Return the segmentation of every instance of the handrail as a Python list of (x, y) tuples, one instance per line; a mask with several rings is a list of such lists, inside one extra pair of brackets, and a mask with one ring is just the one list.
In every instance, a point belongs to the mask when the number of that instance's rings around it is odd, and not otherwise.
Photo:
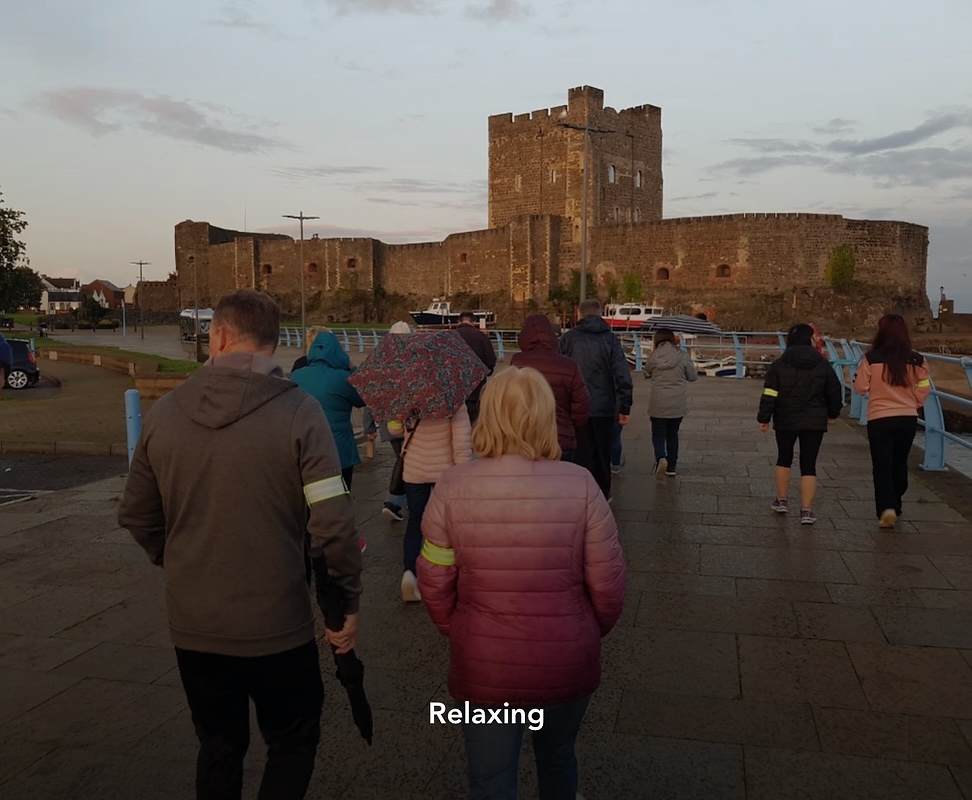
[[(972, 411), (972, 400), (938, 389), (931, 377), (931, 391), (923, 407), (924, 419), (919, 418), (918, 422), (925, 430), (924, 457), (921, 467), (926, 471), (947, 471), (946, 458), (946, 442), (950, 441), (972, 451), (972, 441), (947, 430), (944, 416), (943, 401)], [(851, 417), (858, 419), (861, 425), (867, 425), (867, 398), (858, 394), (853, 388), (853, 380), (856, 375), (856, 367), (869, 344), (854, 340), (846, 345), (856, 357), (852, 368), (851, 387)], [(933, 353), (921, 352), (926, 361), (958, 366), (963, 370), (972, 395), (972, 358), (949, 356)]]

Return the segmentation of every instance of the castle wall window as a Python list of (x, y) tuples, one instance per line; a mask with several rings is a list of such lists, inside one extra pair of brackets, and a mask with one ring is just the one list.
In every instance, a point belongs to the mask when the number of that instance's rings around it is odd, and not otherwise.
[(357, 265), (356, 258), (347, 258), (346, 265), (347, 269), (352, 270), (356, 269)]
[(727, 278), (731, 277), (731, 270), (730, 266), (725, 264), (720, 264), (716, 269), (716, 278)]
[(556, 184), (558, 179), (558, 173), (556, 169), (552, 169), (550, 175), (550, 184)]
[(663, 267), (656, 270), (656, 279), (660, 281), (666, 281), (670, 279), (670, 269)]
[(642, 188), (643, 184), (643, 175), (641, 170), (638, 170), (635, 175), (635, 188)]
[(311, 274), (315, 274), (319, 272), (319, 267), (317, 263), (311, 263), (307, 265), (306, 271)]
[(459, 263), (460, 263), (464, 264), (468, 262), (468, 254), (466, 253), (461, 253), (459, 257)]
[(642, 218), (641, 209), (636, 207), (633, 211), (633, 222), (640, 222)]
[(617, 222), (621, 219), (619, 207), (614, 207), (613, 212), (613, 218), (615, 222)]
[(268, 276), (272, 274), (272, 266), (269, 264), (263, 264), (261, 270), (261, 271), (264, 276)]
[(522, 191), (522, 175), (517, 175), (514, 180), (514, 185), (515, 191)]
[(615, 165), (611, 164), (608, 169), (608, 182), (611, 184), (616, 184), (617, 180), (617, 171)]

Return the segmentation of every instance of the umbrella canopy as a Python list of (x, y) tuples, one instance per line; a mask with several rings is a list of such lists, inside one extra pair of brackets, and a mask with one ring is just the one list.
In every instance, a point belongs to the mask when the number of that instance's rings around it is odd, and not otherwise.
[[(363, 686), (364, 666), (353, 649), (346, 653), (338, 654), (332, 645), (332, 650), (336, 668), (336, 676), (348, 694), (353, 719), (363, 738), (371, 745), (373, 736), (373, 714)], [(343, 592), (328, 576), (326, 561), (322, 556), (312, 559), (313, 571), (316, 578), (316, 589), (318, 604), (324, 616), (326, 628), (339, 632), (344, 626), (345, 618)]]
[(385, 336), (361, 366), (348, 380), (357, 390), (378, 421), (383, 422), (396, 419), (423, 418), (445, 419), (454, 416), (472, 392), (488, 375), (488, 369), (455, 330)]
[(724, 332), (714, 323), (689, 316), (676, 315), (653, 317), (642, 326), (642, 330), (653, 331), (664, 328), (669, 329), (676, 333), (684, 333), (700, 335), (720, 335)]

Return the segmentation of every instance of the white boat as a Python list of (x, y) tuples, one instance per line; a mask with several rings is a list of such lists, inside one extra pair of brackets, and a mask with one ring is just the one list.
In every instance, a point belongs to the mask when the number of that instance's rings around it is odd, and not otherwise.
[(640, 301), (635, 303), (619, 304), (610, 304), (605, 306), (603, 316), (604, 321), (613, 328), (625, 330), (632, 330), (637, 329), (655, 317), (665, 316), (665, 309), (645, 301)]
[[(456, 326), (459, 322), (460, 312), (452, 310), (450, 301), (443, 298), (433, 298), (428, 308), (423, 311), (409, 311), (419, 327), (437, 326)], [(488, 326), (495, 324), (495, 313), (487, 310), (474, 310), (475, 323), (480, 326), (482, 321)]]

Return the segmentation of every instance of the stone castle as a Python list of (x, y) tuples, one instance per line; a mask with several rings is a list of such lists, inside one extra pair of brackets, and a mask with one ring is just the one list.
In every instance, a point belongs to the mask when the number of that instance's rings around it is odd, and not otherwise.
[(371, 238), (313, 238), (304, 240), (304, 265), (299, 264), (299, 243), (288, 236), (227, 230), (190, 220), (175, 225), (175, 279), (143, 284), (140, 290), (146, 309), (173, 310), (191, 305), (197, 280), (200, 306), (211, 306), (223, 294), (242, 287), (259, 288), (281, 298), (299, 291), (301, 268), (308, 297), (343, 289), (378, 290), (405, 298), (414, 307), (424, 307), (433, 296), (480, 295), (512, 310), (544, 304), (552, 288), (569, 283), (571, 270), (580, 270), (584, 197), (586, 134), (590, 172), (587, 194), (589, 295), (597, 293), (632, 272), (640, 278), (644, 298), (683, 314), (704, 310), (727, 323), (761, 308), (783, 315), (827, 292), (826, 264), (833, 249), (848, 244), (856, 257), (855, 281), (880, 303), (927, 309), (925, 290), (928, 228), (904, 222), (844, 219), (841, 215), (798, 213), (755, 213), (664, 219), (661, 109), (650, 104), (617, 111), (604, 105), (601, 89), (585, 86), (569, 90), (567, 105), (514, 116), (508, 113), (489, 117), (488, 229), (453, 234), (440, 242), (394, 245)]

